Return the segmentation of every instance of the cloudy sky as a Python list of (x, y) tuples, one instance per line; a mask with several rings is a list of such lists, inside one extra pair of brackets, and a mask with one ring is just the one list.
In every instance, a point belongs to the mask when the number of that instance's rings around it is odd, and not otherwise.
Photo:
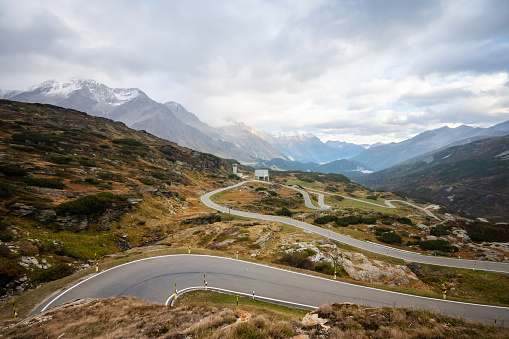
[(207, 123), (217, 126), (230, 117), (254, 127), (272, 132), (302, 131), (314, 133), (323, 140), (341, 140), (359, 143), (400, 141), (423, 131), (447, 125), (453, 127), (463, 124), (489, 126), (509, 119), (509, 1), (430, 1), (315, 1), (311, 0), (265, 1), (250, 0), (232, 1), (81, 0), (69, 1), (46, 0), (0, 1), (0, 89), (24, 89), (50, 79), (63, 80), (73, 77), (92, 78), (111, 87), (137, 87), (158, 102), (177, 101)]

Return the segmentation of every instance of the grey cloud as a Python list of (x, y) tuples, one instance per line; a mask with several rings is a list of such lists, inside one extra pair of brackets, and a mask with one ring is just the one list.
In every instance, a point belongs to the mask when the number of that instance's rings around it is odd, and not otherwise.
[(422, 76), (433, 73), (439, 73), (448, 74), (462, 72), (486, 73), (499, 72), (509, 72), (509, 40), (507, 44), (491, 43), (479, 44), (456, 44), (436, 46), (423, 53), (414, 61), (413, 70), (417, 73)]
[(456, 100), (471, 97), (473, 96), (473, 93), (465, 90), (459, 89), (439, 89), (424, 93), (408, 93), (400, 97), (397, 101), (399, 102), (403, 102), (410, 105), (417, 106), (432, 106), (436, 105), (449, 104)]

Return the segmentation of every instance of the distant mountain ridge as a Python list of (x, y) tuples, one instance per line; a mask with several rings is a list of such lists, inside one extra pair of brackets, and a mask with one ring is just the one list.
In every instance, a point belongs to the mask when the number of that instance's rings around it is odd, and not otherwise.
[[(191, 113), (186, 111), (180, 104), (173, 102), (161, 104), (151, 99), (143, 92), (136, 88), (110, 88), (93, 80), (87, 79), (71, 79), (62, 82), (53, 80), (44, 82), (25, 91), (6, 91), (1, 93), (4, 99), (33, 103), (37, 102), (51, 104), (74, 109), (96, 116), (105, 117), (122, 122), (130, 127), (141, 130), (145, 130), (157, 136), (196, 150), (213, 154), (223, 158), (232, 158), (245, 162), (256, 162), (260, 158), (270, 159), (276, 156), (283, 156), (268, 145), (264, 146), (271, 151), (266, 155), (258, 148), (255, 156), (237, 146), (226, 137), (218, 138), (222, 131), (214, 132), (213, 128), (199, 121), (199, 119)], [(263, 140), (253, 135), (252, 143), (264, 144)]]
[(161, 104), (149, 98), (144, 92), (137, 88), (111, 88), (94, 80), (86, 79), (71, 79), (64, 81), (49, 80), (24, 91), (15, 90), (9, 91), (0, 91), (0, 98), (31, 103), (46, 103), (74, 109), (96, 116), (104, 117), (123, 122), (130, 127), (137, 129), (143, 129), (160, 137), (190, 148), (225, 158), (233, 158), (248, 164), (255, 164), (260, 161), (278, 158), (288, 160), (293, 159), (304, 162), (314, 161), (320, 164), (349, 157), (363, 150), (362, 146), (351, 144), (346, 152), (347, 147), (330, 147), (312, 134), (302, 135), (297, 134), (273, 136), (266, 132), (255, 129), (240, 122), (232, 121), (221, 127), (212, 127), (202, 121), (195, 115), (187, 110), (179, 103), (172, 101)]
[[(343, 173), (346, 167), (355, 168), (349, 175), (359, 175), (363, 170), (377, 171), (385, 169), (431, 151), (454, 145), (460, 145), (482, 139), (509, 134), (509, 121), (487, 128), (476, 128), (462, 125), (456, 128), (443, 127), (435, 130), (427, 131), (403, 142), (369, 146), (330, 140), (324, 143), (312, 133), (281, 133), (274, 135), (232, 120), (222, 127), (213, 127), (203, 122), (177, 102), (169, 101), (163, 104), (150, 99), (144, 92), (137, 88), (110, 88), (96, 81), (88, 79), (72, 79), (64, 81), (49, 80), (24, 91), (14, 90), (0, 91), (0, 98), (31, 103), (46, 103), (74, 109), (96, 116), (105, 117), (122, 122), (130, 127), (140, 130), (145, 130), (157, 136), (177, 143), (183, 146), (225, 158), (235, 159), (245, 164), (261, 167), (274, 159), (284, 160), (285, 168), (296, 168), (308, 163), (317, 164), (303, 167), (309, 168), (321, 165), (321, 170), (333, 173)], [(293, 165), (287, 161), (297, 161)]]
[(465, 144), (476, 140), (498, 136), (503, 136), (509, 134), (509, 121), (507, 121), (488, 128), (476, 128), (464, 125), (454, 128), (450, 128), (446, 126), (433, 130), (425, 131), (410, 139), (397, 143), (393, 143), (372, 147), (353, 157), (350, 160), (361, 162), (374, 171), (379, 171), (401, 163), (422, 154), (452, 145), (456, 145)]
[(509, 221), (509, 211), (506, 206), (509, 198), (509, 135), (506, 136), (487, 138), (456, 146), (444, 148), (409, 160), (396, 166), (356, 179), (357, 182), (375, 189), (381, 189), (418, 194), (460, 211), (477, 216), (489, 217), (494, 221)]
[(345, 159), (336, 160), (325, 164), (320, 164), (312, 162), (303, 163), (296, 161), (288, 161), (280, 158), (276, 158), (268, 161), (261, 161), (252, 167), (259, 168), (270, 168), (276, 170), (283, 170), (294, 171), (296, 170), (306, 172), (318, 172), (326, 174), (332, 173), (345, 175), (350, 178), (354, 178), (359, 176), (363, 176), (366, 170), (363, 164)]

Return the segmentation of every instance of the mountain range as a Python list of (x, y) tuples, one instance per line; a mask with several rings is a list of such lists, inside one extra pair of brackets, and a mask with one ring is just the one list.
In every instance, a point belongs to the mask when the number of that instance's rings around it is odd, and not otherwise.
[(427, 197), (431, 200), (468, 214), (487, 217), (494, 221), (507, 221), (509, 217), (507, 202), (509, 198), (509, 135), (482, 139), (459, 145), (445, 148), (416, 157), (403, 163), (358, 179), (355, 181), (375, 189), (383, 189), (391, 191), (401, 191)]
[(503, 136), (509, 134), (509, 121), (507, 121), (488, 128), (476, 128), (464, 125), (454, 128), (450, 128), (446, 126), (433, 130), (423, 132), (412, 138), (398, 143), (391, 143), (369, 148), (357, 155), (350, 158), (350, 160), (357, 161), (363, 164), (368, 168), (374, 171), (382, 170), (403, 162), (422, 154), (448, 146), (466, 144), (472, 141), (497, 136)]
[(247, 164), (255, 164), (262, 160), (269, 160), (275, 158), (323, 163), (351, 156), (354, 149), (359, 153), (365, 148), (354, 145), (345, 153), (341, 147), (329, 147), (313, 135), (299, 136), (293, 135), (289, 136), (285, 135), (274, 136), (232, 120), (225, 126), (213, 127), (199, 120), (197, 116), (187, 110), (179, 103), (173, 101), (159, 103), (149, 98), (144, 92), (137, 88), (110, 88), (93, 80), (71, 79), (63, 82), (52, 80), (44, 82), (25, 91), (13, 90), (0, 92), (0, 98), (31, 103), (46, 103), (79, 110), (95, 116), (104, 117), (123, 122), (128, 126), (140, 130), (145, 130), (157, 136), (196, 150), (213, 154), (223, 158), (232, 158)]
[(66, 81), (50, 80), (24, 91), (16, 90), (0, 91), (0, 98), (31, 103), (37, 102), (57, 105), (82, 111), (95, 116), (104, 117), (119, 121), (137, 130), (145, 130), (157, 136), (187, 147), (224, 158), (236, 159), (242, 163), (257, 167), (338, 173), (358, 177), (369, 171), (379, 171), (404, 162), (414, 157), (446, 147), (465, 144), (476, 140), (509, 134), (509, 121), (487, 128), (477, 128), (463, 125), (455, 128), (444, 127), (424, 132), (410, 139), (396, 143), (369, 146), (330, 140), (325, 143), (312, 134), (288, 133), (270, 134), (231, 119), (222, 127), (213, 127), (203, 122), (194, 114), (188, 111), (179, 103), (172, 101), (159, 103), (149, 98), (144, 92), (137, 88), (110, 88), (93, 80), (71, 79)]

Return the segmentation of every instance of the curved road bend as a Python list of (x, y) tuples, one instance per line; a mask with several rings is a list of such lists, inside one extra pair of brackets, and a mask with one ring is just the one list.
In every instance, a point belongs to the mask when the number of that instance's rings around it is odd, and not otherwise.
[(128, 295), (163, 305), (174, 292), (174, 283), (176, 279), (178, 290), (203, 285), (203, 274), (205, 270), (208, 286), (249, 294), (253, 292), (257, 296), (301, 304), (302, 308), (313, 308), (324, 304), (348, 302), (376, 307), (387, 306), (409, 307), (429, 310), (452, 316), (458, 316), (468, 319), (482, 321), (492, 325), (496, 315), (501, 325), (509, 324), (509, 308), (466, 303), (420, 297), (370, 288), (271, 267), (228, 258), (201, 255), (183, 254), (148, 258), (121, 265), (95, 275), (77, 284), (35, 309), (31, 314), (36, 314), (48, 308), (80, 298), (102, 298)]
[(360, 240), (336, 233), (327, 229), (316, 226), (300, 221), (286, 217), (267, 215), (230, 209), (219, 205), (210, 200), (210, 196), (246, 183), (242, 182), (235, 185), (213, 191), (206, 194), (201, 197), (201, 201), (207, 206), (223, 213), (230, 213), (237, 216), (270, 221), (275, 221), (292, 225), (323, 236), (339, 242), (372, 252), (397, 258), (407, 261), (435, 265), (460, 268), (481, 270), (504, 273), (509, 273), (509, 263), (505, 263), (485, 261), (476, 261), (472, 260), (430, 256), (424, 255), (365, 241)]
[(406, 201), (398, 200), (385, 200), (386, 205), (382, 205), (350, 197), (333, 193), (323, 192), (317, 190), (311, 189), (307, 189), (310, 191), (317, 192), (315, 193), (321, 194), (336, 195), (346, 199), (348, 199), (364, 203), (384, 208), (396, 209), (397, 207), (392, 204), (392, 202), (397, 202), (401, 203), (406, 204), (425, 213), (427, 215), (436, 219), (440, 221), (440, 219), (431, 212), (428, 210), (419, 206), (413, 204)]
[(324, 202), (324, 196), (321, 192), (317, 193), (318, 197), (318, 205), (321, 207), (315, 207), (317, 206), (313, 205), (311, 199), (309, 195), (306, 191), (293, 186), (289, 186), (281, 185), (283, 186), (290, 189), (294, 190), (302, 194), (306, 207), (313, 209), (320, 210), (324, 210), (329, 208), (329, 206), (325, 205)]

